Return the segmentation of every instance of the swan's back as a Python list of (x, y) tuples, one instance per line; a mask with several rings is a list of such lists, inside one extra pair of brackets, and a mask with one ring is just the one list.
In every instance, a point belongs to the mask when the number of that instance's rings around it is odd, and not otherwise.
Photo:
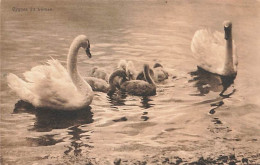
[(40, 65), (32, 68), (31, 70), (24, 73), (25, 81), (13, 74), (9, 74), (7, 77), (8, 85), (12, 90), (14, 90), (21, 99), (29, 102), (38, 107), (47, 107), (55, 109), (66, 110), (72, 110), (77, 109), (83, 107), (88, 104), (90, 100), (86, 100), (86, 96), (78, 91), (76, 87), (73, 83), (66, 69), (60, 64), (58, 60), (53, 59), (48, 61), (48, 65)]
[[(201, 29), (203, 30), (199, 30), (195, 33), (191, 43), (191, 49), (193, 53), (193, 55), (198, 62), (198, 66), (210, 72), (218, 74), (222, 74), (225, 62), (226, 49), (224, 35), (223, 33), (217, 31), (213, 32), (211, 30), (207, 29)], [(236, 70), (237, 61), (234, 42), (233, 43), (233, 55), (234, 69)]]

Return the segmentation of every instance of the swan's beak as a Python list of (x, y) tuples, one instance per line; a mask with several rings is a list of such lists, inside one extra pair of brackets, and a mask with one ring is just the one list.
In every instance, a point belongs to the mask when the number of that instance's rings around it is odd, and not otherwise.
[(228, 34), (226, 33), (228, 33), (226, 29), (227, 28), (224, 28), (225, 32), (225, 37), (224, 37), (227, 41), (228, 39)]
[(231, 26), (224, 26), (225, 35), (225, 39), (228, 40), (231, 36)]
[(90, 52), (90, 49), (89, 48), (85, 48), (87, 49), (85, 50), (88, 57), (91, 58), (92, 56)]

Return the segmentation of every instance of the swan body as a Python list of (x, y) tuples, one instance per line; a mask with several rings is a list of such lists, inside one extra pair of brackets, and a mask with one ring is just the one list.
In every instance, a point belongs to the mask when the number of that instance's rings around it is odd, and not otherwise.
[(149, 70), (149, 65), (144, 65), (144, 73), (146, 81), (140, 80), (133, 80), (127, 81), (127, 76), (126, 72), (122, 70), (118, 70), (115, 72), (111, 74), (109, 81), (111, 87), (111, 91), (108, 93), (110, 94), (114, 92), (116, 88), (115, 84), (114, 83), (114, 78), (117, 76), (122, 77), (122, 80), (118, 86), (119, 86), (118, 88), (122, 91), (126, 92), (129, 94), (139, 96), (148, 96), (155, 95), (156, 93), (156, 86), (154, 83), (154, 82), (150, 76)]
[(36, 107), (42, 107), (54, 109), (59, 110), (76, 110), (90, 105), (92, 101), (93, 97), (93, 92), (89, 84), (82, 78), (78, 72), (77, 65), (77, 58), (78, 50), (82, 47), (86, 50), (86, 54), (91, 57), (89, 50), (90, 46), (89, 41), (85, 35), (80, 35), (74, 39), (70, 47), (69, 52), (67, 58), (67, 70), (63, 67), (59, 61), (54, 59), (48, 60), (47, 64), (33, 67), (31, 70), (24, 73), (25, 80), (23, 80), (14, 74), (10, 73), (7, 77), (8, 86), (23, 100), (31, 103)]
[[(157, 83), (161, 82), (167, 79), (168, 79), (169, 74), (168, 73), (163, 67), (161, 64), (157, 63), (155, 63), (153, 67), (153, 69), (150, 69), (150, 73), (153, 80)], [(137, 77), (136, 79), (139, 80), (145, 80), (143, 72), (140, 72)]]
[(237, 66), (238, 64), (236, 52), (236, 47), (234, 42), (232, 39), (232, 24), (229, 20), (224, 22), (224, 27), (225, 35), (222, 33), (217, 31), (213, 32), (212, 31), (208, 29), (204, 29), (196, 31), (192, 40), (191, 45), (191, 49), (195, 58), (199, 61), (198, 67), (199, 67), (209, 72), (223, 76), (235, 76), (237, 72)]

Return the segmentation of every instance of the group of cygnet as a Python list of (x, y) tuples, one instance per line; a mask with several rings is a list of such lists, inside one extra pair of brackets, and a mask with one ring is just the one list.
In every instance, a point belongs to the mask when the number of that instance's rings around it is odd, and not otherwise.
[(109, 75), (104, 69), (96, 67), (92, 68), (91, 73), (90, 71), (89, 77), (84, 78), (92, 88), (93, 91), (107, 92), (106, 93), (111, 96), (118, 90), (127, 93), (131, 95), (142, 96), (151, 96), (156, 94), (156, 84), (165, 80), (168, 79), (169, 74), (163, 67), (161, 64), (157, 63), (154, 64), (153, 68), (150, 68), (148, 64), (144, 64), (143, 70), (138, 72), (135, 67), (132, 61), (120, 60), (116, 69), (113, 73)]

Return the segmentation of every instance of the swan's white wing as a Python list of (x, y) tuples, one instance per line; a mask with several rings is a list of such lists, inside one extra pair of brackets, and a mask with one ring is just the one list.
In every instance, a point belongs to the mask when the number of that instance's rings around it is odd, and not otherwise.
[[(73, 109), (79, 107), (84, 104), (85, 96), (80, 93), (72, 81), (66, 69), (62, 66), (58, 60), (53, 59), (48, 61), (48, 65), (44, 65), (44, 78), (41, 80), (35, 85), (34, 92), (37, 92), (41, 99), (42, 106), (51, 106), (55, 105), (57, 106), (53, 108), (62, 109), (65, 107), (68, 109), (72, 108)], [(42, 89), (49, 89), (47, 90), (40, 90)]]
[(8, 85), (13, 91), (15, 91), (18, 96), (22, 99), (26, 101), (28, 101), (34, 104), (37, 104), (37, 97), (33, 92), (32, 94), (31, 88), (32, 84), (24, 81), (17, 76), (11, 73), (7, 75), (7, 79)]
[(209, 30), (207, 29), (197, 30), (192, 40), (191, 47), (194, 56), (198, 61), (198, 66), (202, 67), (202, 68), (211, 72), (220, 74), (223, 68), (224, 68), (225, 50), (225, 45), (224, 34), (217, 32), (217, 31), (213, 33)]

